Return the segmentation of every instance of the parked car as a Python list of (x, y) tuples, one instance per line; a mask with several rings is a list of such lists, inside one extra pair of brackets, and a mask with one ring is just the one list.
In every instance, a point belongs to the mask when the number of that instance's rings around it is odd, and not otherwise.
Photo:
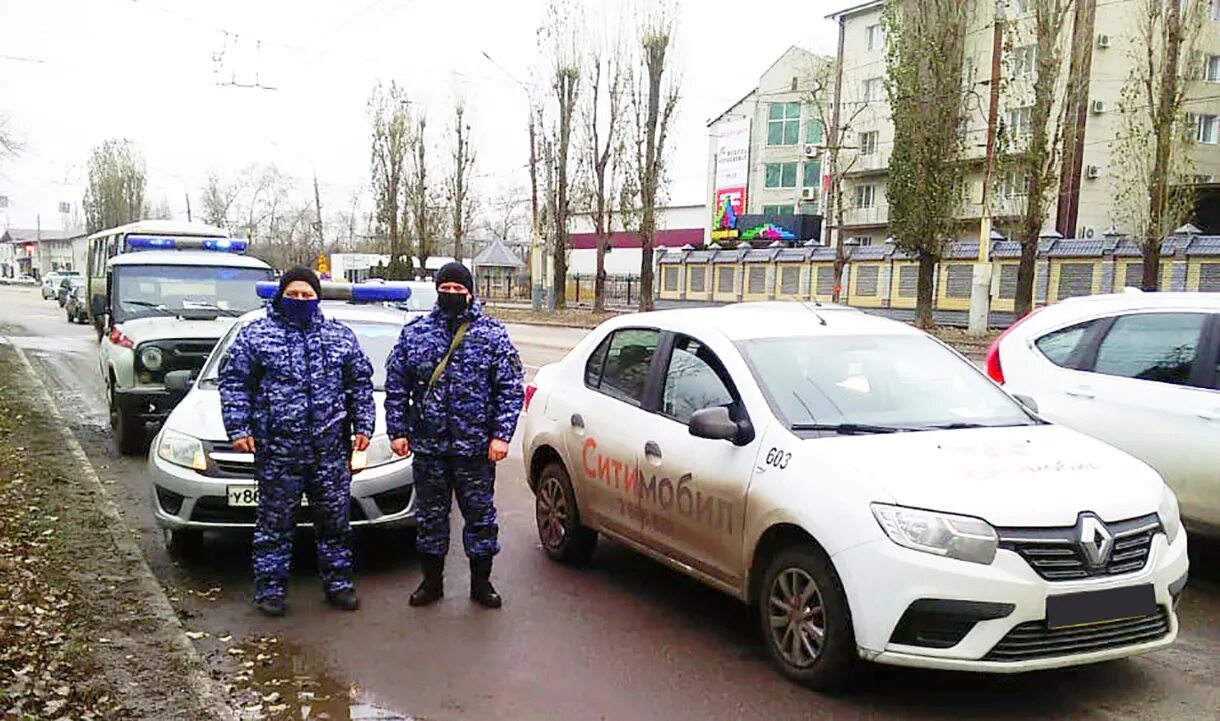
[(86, 324), (90, 321), (88, 313), (87, 302), (87, 291), (83, 282), (73, 286), (64, 306), (68, 323), (75, 323)]
[(1220, 293), (1150, 293), (1132, 292), (1076, 298), (1033, 312), (1012, 327), (991, 346), (986, 363), (989, 375), (1012, 392), (1033, 397), (1043, 417), (1088, 434), (1139, 457), (1157, 470), (1176, 493), (1189, 530), (1220, 538)]
[[(204, 366), (197, 382), (191, 382), (189, 370), (166, 375), (166, 386), (176, 391), (190, 387), (150, 446), (148, 465), (156, 523), (164, 529), (170, 551), (190, 553), (203, 543), (203, 531), (230, 531), (253, 528), (258, 501), (253, 455), (233, 451), (223, 424), (218, 383), (220, 367), (239, 330), (265, 314), (262, 309), (244, 315), (219, 342)], [(367, 305), (329, 301), (322, 302), (322, 313), (351, 327), (373, 367), (377, 415), (376, 428), (368, 451), (353, 458), (351, 520), (353, 527), (414, 528), (414, 488), (411, 456), (400, 458), (392, 452), (384, 421), (384, 377), (387, 357), (397, 341), (403, 325), (415, 316), (379, 305)], [(305, 527), (311, 522), (307, 505), (299, 511), (298, 523)], [(323, 298), (340, 284), (325, 284)]]
[(41, 295), (44, 300), (54, 299), (58, 291), (59, 283), (62, 277), (58, 272), (53, 271), (43, 276), (41, 283)]
[(1123, 451), (1042, 419), (945, 344), (902, 323), (852, 311), (827, 312), (811, 305), (770, 303), (623, 315), (600, 325), (558, 363), (541, 368), (527, 390), (522, 443), (542, 549), (553, 559), (574, 564), (588, 561), (600, 534), (756, 607), (759, 633), (768, 655), (783, 675), (814, 688), (831, 689), (849, 680), (856, 660), (950, 670), (1009, 673), (1098, 662), (1166, 648), (1179, 633), (1175, 607), (1187, 579), (1188, 559), (1175, 496), (1153, 469)]
[(27, 274), (17, 276), (13, 281), (13, 285), (34, 286), (39, 284), (38, 280), (32, 276)]

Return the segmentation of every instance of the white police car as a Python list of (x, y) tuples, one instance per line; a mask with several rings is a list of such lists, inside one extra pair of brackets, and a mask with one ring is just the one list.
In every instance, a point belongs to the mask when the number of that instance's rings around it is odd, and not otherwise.
[[(224, 357), (241, 328), (264, 315), (263, 309), (244, 315), (218, 344), (196, 380), (190, 371), (175, 371), (166, 377), (167, 387), (187, 394), (171, 413), (150, 446), (148, 465), (156, 523), (164, 529), (171, 552), (196, 552), (202, 543), (204, 531), (228, 531), (253, 528), (258, 500), (252, 455), (233, 451), (222, 418), (218, 376)], [(411, 291), (398, 284), (359, 286), (323, 282), (322, 313), (352, 329), (373, 367), (377, 420), (369, 451), (353, 457), (350, 516), (353, 527), (410, 528), (414, 526), (414, 489), (411, 457), (400, 458), (391, 451), (384, 420), (384, 377), (387, 357), (396, 343), (404, 324), (419, 316), (385, 307), (384, 302), (404, 302)], [(275, 283), (259, 284), (258, 292), (267, 298), (275, 294)], [(302, 527), (310, 524), (309, 506), (301, 506), (298, 522)]]
[(1046, 423), (943, 343), (903, 324), (852, 311), (791, 304), (743, 305), (619, 316), (590, 333), (562, 362), (540, 369), (527, 392), (523, 445), (542, 547), (554, 560), (587, 561), (600, 533), (757, 607), (759, 630), (770, 657), (786, 676), (812, 687), (830, 689), (845, 681), (855, 660), (966, 671), (1015, 672), (1096, 662), (1164, 648), (1177, 637), (1176, 601), (1187, 580), (1188, 560), (1176, 499), (1157, 473), (1133, 457), (1076, 432)]

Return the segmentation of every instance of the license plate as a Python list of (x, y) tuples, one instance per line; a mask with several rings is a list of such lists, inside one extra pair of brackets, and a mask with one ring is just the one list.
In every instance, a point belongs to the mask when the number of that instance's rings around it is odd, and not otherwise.
[(1048, 596), (1046, 600), (1046, 617), (1048, 628), (1053, 629), (1090, 625), (1154, 615), (1157, 609), (1154, 586), (1146, 584), (1113, 589)]
[[(259, 497), (257, 486), (228, 486), (227, 491), (228, 505), (231, 507), (255, 507), (258, 505)], [(307, 497), (302, 495), (301, 502), (301, 506), (309, 506)]]

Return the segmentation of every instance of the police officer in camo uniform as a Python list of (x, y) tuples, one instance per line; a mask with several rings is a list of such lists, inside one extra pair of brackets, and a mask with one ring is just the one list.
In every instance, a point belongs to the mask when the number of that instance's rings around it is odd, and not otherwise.
[(323, 317), (319, 307), (320, 283), (312, 269), (297, 267), (283, 274), (276, 297), (267, 304), (266, 316), (243, 327), (230, 348), (219, 377), (224, 423), (236, 451), (254, 454), (259, 497), (252, 555), (256, 606), (267, 615), (282, 616), (298, 507), (303, 493), (309, 501), (316, 536), (318, 563), (328, 603), (344, 610), (356, 610), (359, 604), (354, 589), (349, 515), (352, 453), (366, 450), (374, 430), (375, 412), (371, 366), (351, 329)]
[(449, 544), (451, 501), (455, 493), (465, 522), (463, 540), (471, 571), (471, 598), (486, 607), (498, 608), (502, 601), (490, 582), (492, 558), (499, 551), (497, 518), (493, 498), (496, 463), (506, 458), (523, 402), (524, 394), (521, 359), (502, 324), (482, 313), (481, 304), (474, 297), (472, 276), (465, 266), (456, 262), (445, 265), (434, 278), (439, 292), (435, 309), (427, 316), (406, 326), (387, 362), (385, 413), (393, 450), (401, 456), (413, 451), (419, 549), (424, 579), (409, 601), (412, 606), (428, 605), (443, 597), (443, 567)]

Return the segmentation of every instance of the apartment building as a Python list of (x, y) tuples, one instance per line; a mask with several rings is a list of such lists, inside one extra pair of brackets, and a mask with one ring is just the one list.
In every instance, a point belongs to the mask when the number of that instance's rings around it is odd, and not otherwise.
[(710, 215), (708, 240), (732, 245), (743, 240), (804, 242), (821, 238), (824, 191), (826, 127), (833, 109), (833, 58), (817, 55), (794, 46), (781, 55), (760, 77), (758, 85), (735, 104), (709, 123), (708, 183), (707, 194)]
[[(1067, 98), (1067, 77), (1077, 71), (1087, 80), (1085, 91), (1076, 96), (1064, 131), (1067, 138), (1057, 200), (1053, 200), (1045, 230), (1067, 237), (1100, 238), (1111, 227), (1126, 232), (1114, 202), (1116, 183), (1120, 183), (1113, 142), (1120, 129), (1119, 106), (1122, 90), (1135, 58), (1137, 17), (1144, 0), (1078, 0), (1072, 34), (1065, 44), (1062, 93)], [(838, 167), (843, 183), (843, 223), (832, 228), (834, 238), (858, 246), (884, 241), (889, 223), (886, 183), (894, 136), (886, 94), (886, 42), (883, 18), (884, 0), (874, 0), (828, 16), (839, 24), (841, 83), (837, 109), (842, 138)], [(977, 238), (983, 213), (983, 175), (988, 127), (988, 88), (992, 70), (995, 14), (1001, 11), (1011, 34), (1002, 45), (1000, 64), (1005, 80), (998, 116), (1015, 145), (1030, 131), (1029, 91), (1037, 65), (1032, 38), (1033, 4), (1025, 0), (970, 0), (973, 7), (962, 84), (975, 90), (979, 102), (970, 103), (964, 131), (968, 166), (961, 213), (964, 240)], [(1195, 0), (1209, 3), (1199, 46), (1199, 75), (1190, 82), (1186, 102), (1196, 140), (1190, 149), (1196, 183), (1205, 184), (1220, 181), (1220, 0)], [(998, 175), (990, 208), (996, 229), (1011, 229), (1025, 205), (1023, 179), (1012, 173)]]

